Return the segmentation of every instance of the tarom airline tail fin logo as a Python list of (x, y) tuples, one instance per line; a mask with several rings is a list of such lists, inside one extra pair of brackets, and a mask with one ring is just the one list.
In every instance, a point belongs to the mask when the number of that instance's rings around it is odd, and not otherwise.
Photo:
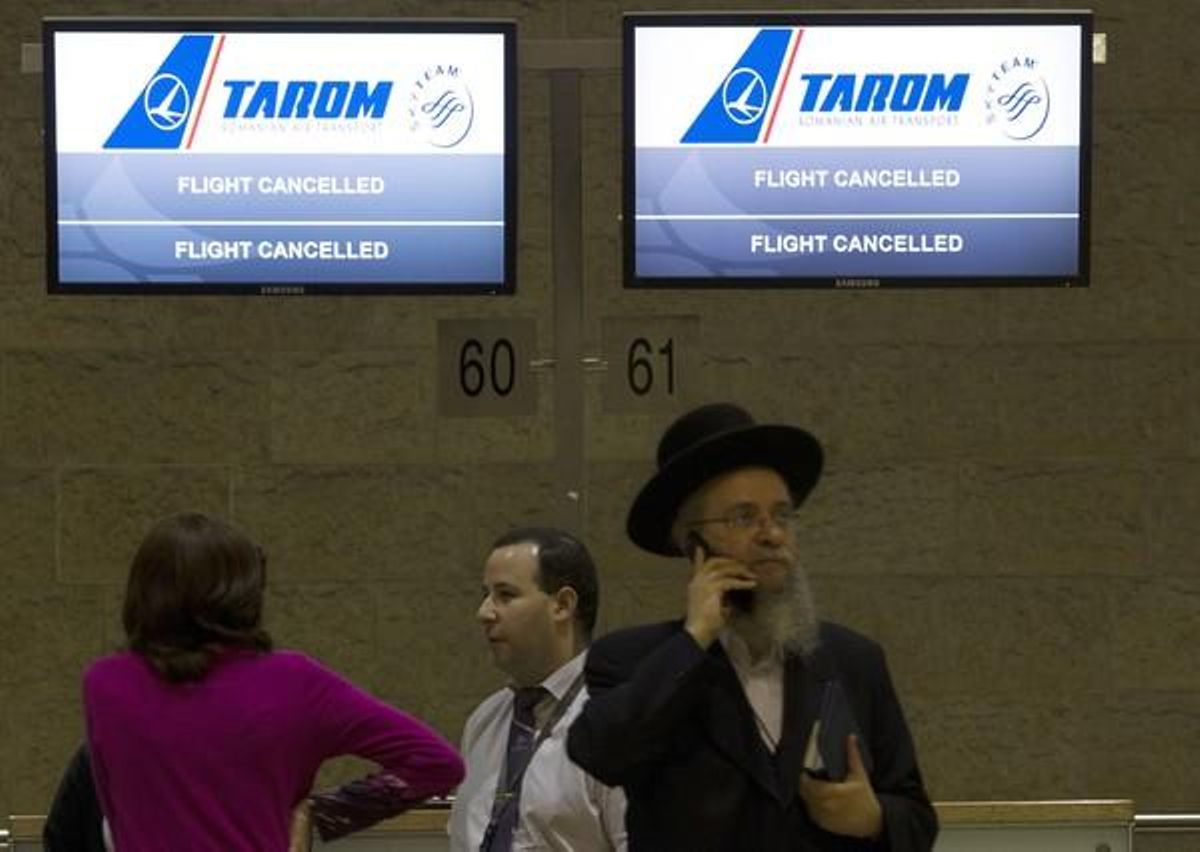
[(681, 143), (752, 143), (757, 141), (766, 122), (769, 105), (779, 77), (779, 72), (793, 33), (792, 29), (765, 29), (760, 32), (714, 92), (701, 112), (681, 139)]
[(123, 118), (104, 144), (104, 149), (176, 149), (180, 147), (196, 102), (202, 78), (214, 40), (213, 35), (184, 35), (135, 99)]

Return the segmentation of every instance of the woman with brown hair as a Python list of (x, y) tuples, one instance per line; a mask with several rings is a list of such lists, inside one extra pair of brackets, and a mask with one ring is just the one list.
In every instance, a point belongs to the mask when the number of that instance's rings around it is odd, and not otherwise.
[(133, 559), (122, 614), (129, 650), (95, 662), (84, 675), (84, 700), (88, 740), (100, 802), (118, 852), (207, 850), (281, 852), (289, 847), (289, 823), (298, 807), (301, 815), (317, 770), (325, 759), (349, 753), (377, 762), (382, 771), (329, 796), (313, 798), (312, 817), (324, 839), (342, 836), (454, 788), (463, 776), (463, 763), (451, 745), (424, 723), (381, 702), (301, 653), (275, 650), (261, 623), (266, 560), (261, 549), (231, 526), (201, 513), (169, 517), (152, 528)]

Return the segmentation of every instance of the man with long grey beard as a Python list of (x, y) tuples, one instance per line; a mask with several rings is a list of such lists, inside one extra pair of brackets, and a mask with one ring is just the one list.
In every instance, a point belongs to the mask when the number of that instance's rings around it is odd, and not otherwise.
[(925, 852), (932, 848), (938, 825), (917, 765), (914, 747), (879, 645), (847, 628), (817, 618), (806, 576), (797, 563), (797, 511), (818, 480), (824, 460), (821, 446), (809, 432), (791, 426), (759, 424), (741, 407), (724, 403), (703, 406), (680, 417), (665, 432), (658, 446), (658, 470), (638, 493), (627, 518), (627, 532), (636, 545), (655, 554), (687, 557), (690, 571), (684, 619), (613, 632), (593, 644), (584, 667), (590, 699), (568, 734), (568, 755), (605, 784), (625, 787), (629, 849), (633, 852), (762, 852), (879, 850)]

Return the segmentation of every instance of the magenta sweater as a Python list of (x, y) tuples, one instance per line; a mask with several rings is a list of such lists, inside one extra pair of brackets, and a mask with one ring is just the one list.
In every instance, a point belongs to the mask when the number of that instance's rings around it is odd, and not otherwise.
[(400, 780), (396, 812), (429, 796), (447, 793), (461, 780), (465, 768), (453, 747), (427, 725), (378, 700), (300, 653), (231, 651), (223, 654), (201, 682), (168, 684), (137, 654), (123, 653), (98, 660), (85, 672), (83, 686), (87, 731), (100, 802), (111, 827), (117, 852), (243, 852), (286, 852), (291, 811), (308, 793), (320, 764), (330, 757), (351, 754), (373, 761)]

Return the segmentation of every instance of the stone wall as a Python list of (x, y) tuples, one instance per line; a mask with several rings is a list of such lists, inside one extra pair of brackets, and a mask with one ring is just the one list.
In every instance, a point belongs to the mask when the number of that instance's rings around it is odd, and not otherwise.
[[(1133, 797), (1141, 810), (1196, 808), (1200, 690), (1193, 649), (1200, 644), (1200, 268), (1200, 125), (1192, 35), (1200, 7), (1189, 0), (1096, 0), (1097, 30), (1108, 33), (1109, 59), (1095, 74), (1092, 277), (1091, 288), (888, 292), (623, 292), (620, 281), (619, 71), (586, 69), (581, 77), (585, 350), (595, 349), (605, 317), (689, 315), (699, 322), (686, 402), (733, 397), (763, 418), (806, 424), (827, 443), (829, 472), (805, 511), (805, 560), (826, 613), (884, 642), (935, 799)], [(623, 536), (623, 516), (670, 414), (610, 414), (602, 406), (602, 374), (584, 374), (584, 412), (555, 412), (552, 376), (540, 373), (537, 413), (520, 417), (439, 417), (436, 401), (437, 321), (450, 318), (534, 318), (541, 355), (554, 353), (549, 74), (527, 66), (521, 74), (518, 294), (511, 298), (56, 298), (45, 295), (40, 76), (19, 71), (19, 45), (40, 40), (39, 18), (53, 14), (179, 15), (177, 2), (19, 2), (0, 9), (6, 56), (0, 78), (0, 407), (0, 814), (44, 812), (60, 771), (81, 735), (78, 676), (89, 661), (118, 645), (121, 586), (135, 545), (154, 518), (188, 507), (225, 514), (250, 531), (270, 552), (269, 624), (280, 644), (303, 649), (456, 738), (470, 708), (498, 682), (474, 624), (481, 560), (491, 539), (509, 525), (561, 515), (555, 436), (565, 418), (583, 428), (582, 530), (603, 567), (601, 629), (676, 615), (683, 605), (681, 567), (638, 553)], [(618, 39), (623, 4), (612, 0), (460, 0), (440, 3), (249, 0), (186, 5), (191, 15), (516, 17), (523, 40)], [(878, 0), (873, 7), (960, 6)]]

